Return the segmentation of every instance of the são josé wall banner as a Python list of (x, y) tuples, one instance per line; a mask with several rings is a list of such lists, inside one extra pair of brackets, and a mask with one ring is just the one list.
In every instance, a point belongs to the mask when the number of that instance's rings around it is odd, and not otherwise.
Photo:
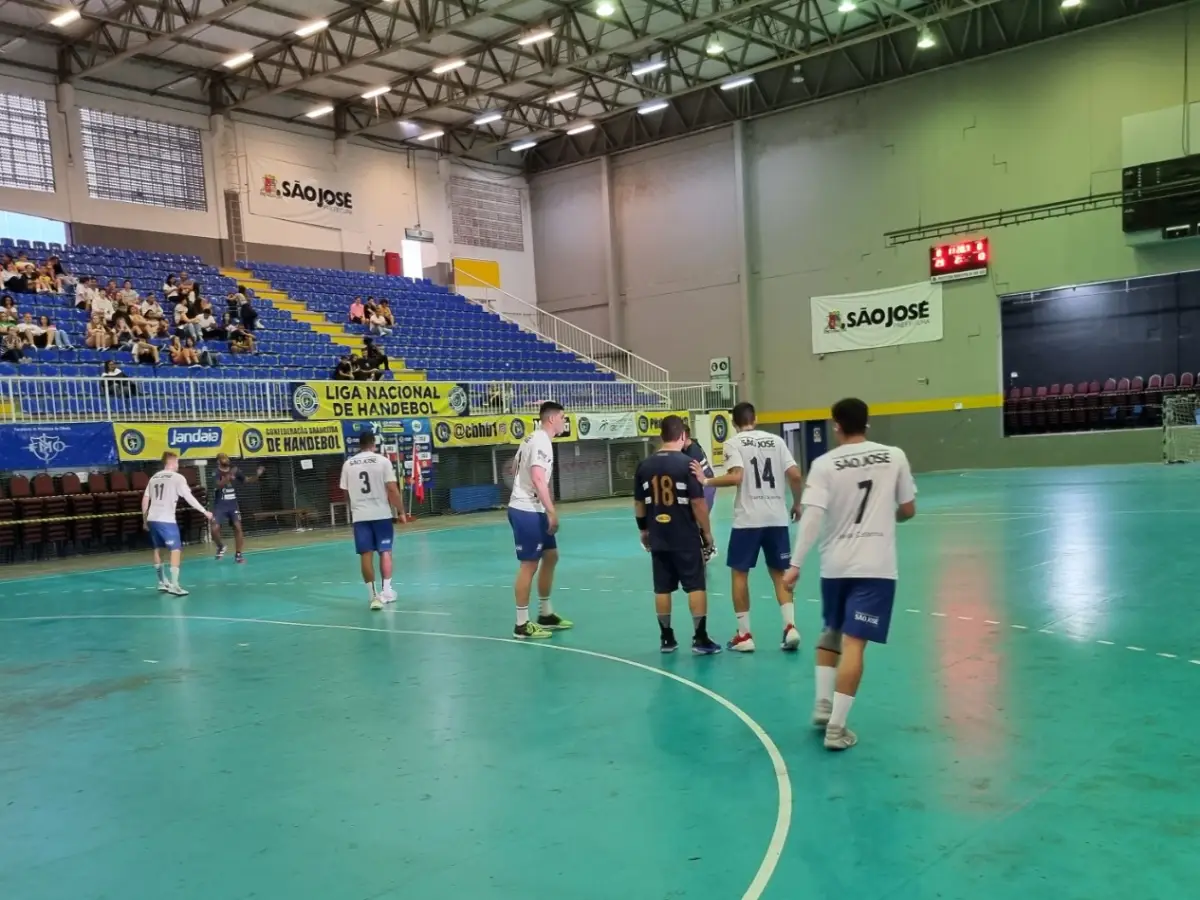
[(166, 450), (174, 451), (183, 459), (210, 459), (221, 453), (234, 457), (259, 458), (289, 456), (304, 456), (343, 453), (345, 447), (340, 422), (289, 422), (255, 423), (230, 422), (171, 425), (159, 423), (115, 423), (110, 427), (120, 461), (158, 461)]
[(469, 412), (469, 395), (465, 386), (453, 383), (416, 381), (392, 382), (309, 381), (293, 383), (291, 390), (291, 407), (293, 416), (298, 419), (311, 420), (343, 419), (368, 420), (466, 416)]
[(813, 353), (820, 354), (942, 340), (943, 335), (942, 284), (921, 283), (876, 291), (811, 298), (811, 325)]
[(247, 155), (250, 170), (249, 209), (255, 215), (352, 231), (363, 230), (356, 227), (356, 203), (360, 202), (357, 180), (345, 173), (338, 173), (292, 163), (251, 152)]

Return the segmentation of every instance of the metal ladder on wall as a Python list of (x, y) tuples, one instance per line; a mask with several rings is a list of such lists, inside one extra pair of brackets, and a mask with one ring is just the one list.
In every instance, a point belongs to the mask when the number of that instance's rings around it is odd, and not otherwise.
[(240, 199), (240, 193), (236, 190), (225, 190), (225, 209), (233, 255), (233, 259), (224, 261), (231, 266), (239, 266), (247, 259), (247, 246), (245, 241)]

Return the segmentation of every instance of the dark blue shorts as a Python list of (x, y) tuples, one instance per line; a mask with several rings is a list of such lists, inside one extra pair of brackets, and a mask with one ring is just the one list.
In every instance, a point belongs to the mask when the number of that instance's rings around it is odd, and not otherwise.
[(752, 528), (735, 528), (731, 530), (727, 553), (727, 566), (736, 571), (748, 572), (755, 567), (761, 550), (768, 568), (782, 572), (790, 567), (791, 545), (789, 530), (787, 526)]
[(823, 618), (825, 627), (853, 637), (882, 644), (887, 642), (894, 601), (896, 583), (895, 579), (871, 578), (821, 578), (821, 585)]
[(715, 502), (717, 488), (706, 487), (703, 489), (706, 503), (708, 510), (711, 512)]
[(557, 550), (556, 536), (548, 534), (549, 526), (547, 513), (516, 509), (509, 507), (508, 518), (512, 529), (517, 560), (522, 561), (539, 561), (546, 550)]
[(240, 512), (237, 505), (223, 505), (218, 503), (214, 507), (213, 511), (214, 521), (218, 526), (225, 525), (233, 526), (241, 521)]
[(354, 522), (353, 529), (356, 553), (360, 554), (376, 552), (383, 553), (392, 551), (394, 532), (394, 527), (392, 519), (383, 519), (358, 522)]
[(169, 523), (149, 521), (148, 528), (152, 546), (156, 549), (181, 550), (181, 537), (177, 523)]

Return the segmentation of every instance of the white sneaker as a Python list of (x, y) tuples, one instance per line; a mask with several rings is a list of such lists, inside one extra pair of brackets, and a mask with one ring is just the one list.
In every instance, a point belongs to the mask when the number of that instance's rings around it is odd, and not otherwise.
[(190, 592), (178, 585), (168, 585), (166, 591), (175, 596), (187, 596)]
[(800, 647), (801, 641), (801, 636), (797, 628), (793, 625), (787, 625), (784, 630), (781, 641), (781, 649), (787, 652), (794, 652)]
[(379, 599), (385, 604), (390, 604), (395, 602), (397, 598), (395, 591), (391, 589), (384, 589), (378, 594)]
[(382, 610), (383, 604), (379, 596), (377, 595), (372, 598), (369, 608), (374, 611)]
[(840, 751), (848, 749), (856, 745), (857, 735), (844, 726), (834, 726), (830, 725), (825, 728), (824, 746), (827, 750)]
[(816, 700), (812, 714), (812, 723), (815, 727), (823, 729), (827, 726), (832, 714), (832, 702), (829, 700)]
[(159, 582), (157, 589), (160, 592), (169, 593), (171, 590), (170, 585), (166, 582)]

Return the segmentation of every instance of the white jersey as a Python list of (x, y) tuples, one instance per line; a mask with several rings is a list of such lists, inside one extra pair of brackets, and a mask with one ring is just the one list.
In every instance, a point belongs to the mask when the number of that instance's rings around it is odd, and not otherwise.
[(145, 493), (149, 500), (146, 521), (176, 524), (176, 508), (179, 500), (182, 499), (197, 510), (204, 511), (203, 507), (192, 494), (184, 476), (177, 471), (163, 470), (158, 472), (150, 478)]
[(897, 506), (915, 500), (916, 489), (907, 456), (901, 448), (866, 441), (844, 444), (819, 457), (812, 465), (802, 498), (803, 505), (825, 509), (820, 549), (822, 578), (897, 578), (896, 527), (895, 514)]
[(395, 468), (386, 457), (373, 451), (363, 451), (348, 459), (343, 465), (340, 482), (341, 489), (346, 491), (351, 521), (355, 523), (368, 521), (391, 520), (394, 514), (388, 498), (387, 484), (397, 482)]
[(515, 475), (509, 505), (513, 509), (535, 512), (545, 512), (544, 506), (538, 497), (533, 480), (532, 471), (535, 466), (544, 469), (548, 484), (551, 477), (553, 466), (553, 451), (552, 440), (549, 434), (539, 427), (534, 430), (522, 443), (516, 455), (514, 463)]
[(725, 471), (740, 467), (743, 471), (742, 482), (737, 488), (732, 525), (733, 529), (788, 526), (792, 509), (786, 498), (788, 487), (785, 471), (797, 465), (782, 438), (760, 430), (748, 430), (736, 434), (724, 444)]

